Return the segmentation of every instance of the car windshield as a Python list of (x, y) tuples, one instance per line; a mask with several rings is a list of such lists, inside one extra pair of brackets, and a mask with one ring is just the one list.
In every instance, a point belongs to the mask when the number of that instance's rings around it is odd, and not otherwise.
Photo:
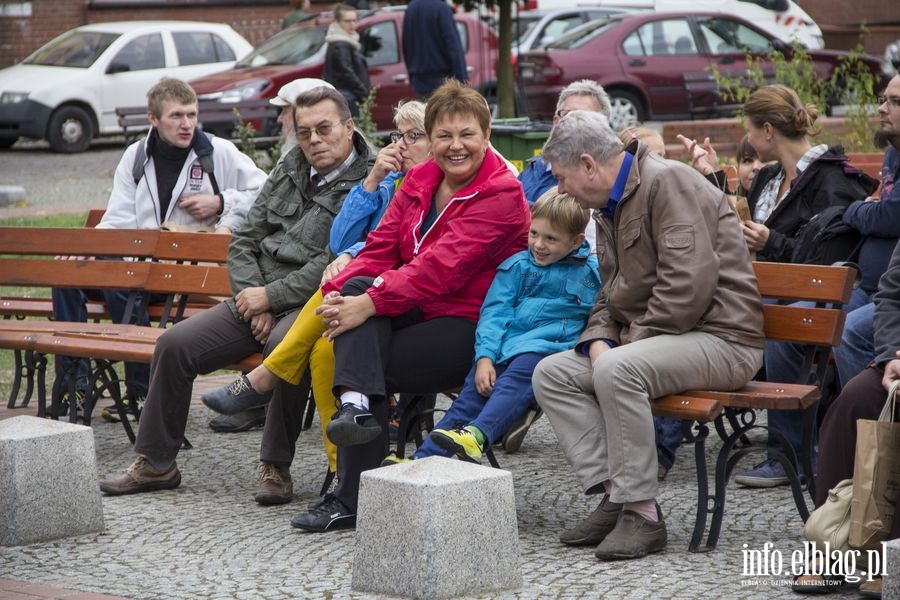
[(299, 64), (316, 54), (324, 44), (326, 28), (322, 26), (310, 27), (294, 27), (279, 33), (269, 39), (236, 64), (237, 67), (256, 67), (268, 65), (288, 65)]
[(610, 21), (606, 18), (601, 18), (587, 23), (571, 30), (553, 42), (546, 46), (547, 49), (574, 49), (583, 45), (604, 32), (618, 25), (621, 21), (617, 20)]
[(521, 45), (539, 22), (541, 18), (539, 15), (534, 17), (519, 17), (514, 23), (515, 30), (514, 32), (515, 40), (512, 46)]
[(121, 34), (93, 31), (73, 31), (44, 45), (27, 58), (24, 62), (25, 64), (79, 68), (89, 68), (97, 59)]

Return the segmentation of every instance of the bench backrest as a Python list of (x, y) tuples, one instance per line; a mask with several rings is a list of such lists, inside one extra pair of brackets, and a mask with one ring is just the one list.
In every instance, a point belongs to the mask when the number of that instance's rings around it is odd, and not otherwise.
[[(765, 334), (767, 340), (806, 344), (800, 380), (791, 383), (805, 384), (810, 383), (822, 384), (828, 364), (831, 347), (839, 346), (846, 315), (841, 307), (849, 301), (857, 271), (854, 267), (757, 262), (753, 264), (757, 278), (760, 292), (764, 300), (776, 301), (780, 304), (767, 303), (763, 305)], [(809, 307), (792, 305), (800, 300), (813, 304)]]

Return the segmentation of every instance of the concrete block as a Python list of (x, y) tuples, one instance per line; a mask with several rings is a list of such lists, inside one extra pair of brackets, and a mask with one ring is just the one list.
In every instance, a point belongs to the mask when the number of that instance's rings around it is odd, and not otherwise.
[(25, 190), (22, 186), (0, 185), (0, 207), (4, 207), (12, 205), (19, 205), (25, 202)]
[(446, 598), (491, 591), (512, 589), (521, 586), (520, 557), (512, 475), (508, 472), (441, 457), (429, 458), (372, 470), (362, 474), (357, 515), (356, 551), (352, 571), (352, 589), (360, 591), (415, 598)]
[(21, 545), (104, 530), (104, 523), (95, 454), (93, 433), (90, 427), (28, 416), (21, 416), (0, 421), (0, 546)]
[(883, 580), (883, 586), (882, 597), (886, 600), (900, 600), (900, 539), (895, 539), (885, 543), (885, 559), (886, 568), (884, 571), (886, 574)]

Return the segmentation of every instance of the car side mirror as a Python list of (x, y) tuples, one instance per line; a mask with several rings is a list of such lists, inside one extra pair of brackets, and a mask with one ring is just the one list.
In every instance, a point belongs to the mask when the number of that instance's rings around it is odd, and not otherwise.
[(127, 72), (131, 70), (130, 66), (128, 64), (116, 62), (112, 62), (107, 68), (106, 71), (107, 74), (112, 74), (122, 72)]

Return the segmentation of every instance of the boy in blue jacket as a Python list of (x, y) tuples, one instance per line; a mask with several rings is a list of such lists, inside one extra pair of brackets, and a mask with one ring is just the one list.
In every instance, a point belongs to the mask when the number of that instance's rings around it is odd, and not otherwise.
[[(596, 257), (591, 255), (584, 233), (590, 214), (578, 205), (571, 196), (560, 194), (554, 186), (536, 202), (533, 209), (527, 250), (514, 254), (500, 265), (482, 307), (476, 331), (475, 364), (466, 379), (461, 392), (431, 434), (413, 455), (413, 460), (433, 455), (452, 456), (471, 462), (480, 462), (484, 448), (500, 438), (511, 425), (526, 411), (533, 396), (531, 379), (535, 366), (545, 356), (573, 348), (583, 330), (601, 284)], [(399, 462), (389, 458), (386, 463)]]

